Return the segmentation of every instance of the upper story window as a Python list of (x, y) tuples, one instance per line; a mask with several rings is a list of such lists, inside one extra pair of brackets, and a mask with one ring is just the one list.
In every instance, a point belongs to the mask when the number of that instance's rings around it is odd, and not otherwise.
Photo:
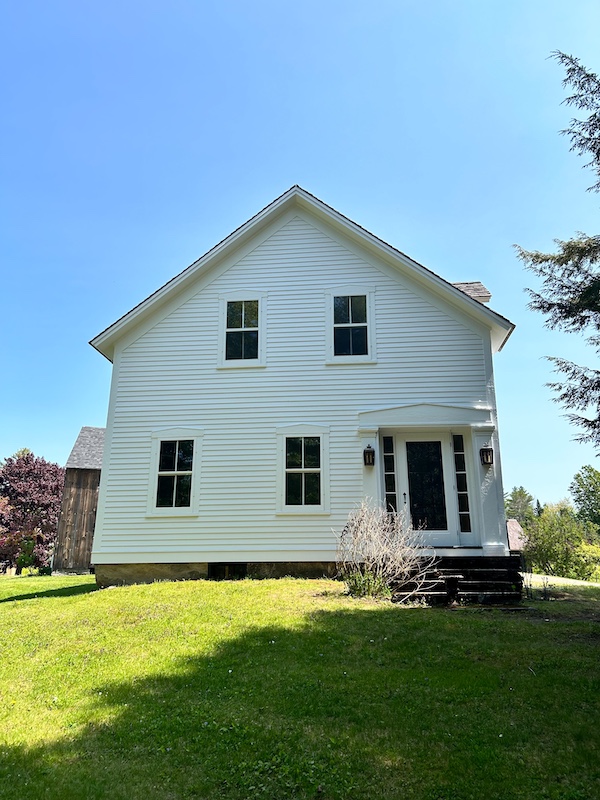
[(367, 317), (367, 295), (343, 295), (334, 297), (334, 356), (352, 356), (368, 354)]
[(256, 293), (250, 290), (226, 294), (220, 297), (221, 313), (219, 355), (218, 366), (222, 368), (251, 367), (264, 366), (265, 348), (265, 329), (266, 297), (265, 293)]
[(235, 360), (258, 359), (259, 349), (259, 300), (237, 300), (227, 302), (226, 319), (226, 339), (225, 356), (226, 360)]
[(374, 289), (354, 285), (338, 286), (335, 291), (327, 292), (327, 364), (342, 364), (375, 363), (375, 342)]

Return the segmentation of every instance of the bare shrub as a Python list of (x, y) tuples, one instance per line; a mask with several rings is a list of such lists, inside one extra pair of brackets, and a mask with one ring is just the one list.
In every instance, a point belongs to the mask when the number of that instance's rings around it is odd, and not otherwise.
[(428, 574), (436, 562), (435, 553), (424, 546), (422, 531), (414, 529), (409, 515), (405, 511), (391, 512), (382, 506), (370, 501), (363, 501), (360, 506), (351, 512), (342, 533), (338, 536), (337, 565), (339, 573), (347, 586), (349, 593), (355, 596), (389, 596), (394, 592), (406, 592), (405, 601), (429, 586)]

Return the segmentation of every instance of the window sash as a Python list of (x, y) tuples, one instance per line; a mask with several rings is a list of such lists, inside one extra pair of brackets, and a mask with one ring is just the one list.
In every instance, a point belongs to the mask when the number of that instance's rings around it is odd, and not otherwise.
[(367, 295), (361, 294), (359, 295), (337, 295), (333, 297), (333, 348), (334, 356), (342, 356), (369, 355), (368, 338)]
[(285, 506), (321, 506), (322, 502), (322, 467), (322, 438), (318, 436), (291, 436), (285, 436)]
[(259, 360), (259, 320), (260, 310), (259, 299), (254, 300), (232, 300), (226, 302), (225, 361), (238, 360)]
[(160, 441), (155, 503), (157, 508), (187, 508), (191, 506), (194, 453), (194, 439), (166, 439)]

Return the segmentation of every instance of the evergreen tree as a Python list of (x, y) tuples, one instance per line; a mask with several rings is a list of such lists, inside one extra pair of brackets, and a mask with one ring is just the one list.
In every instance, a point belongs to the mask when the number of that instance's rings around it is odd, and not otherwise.
[[(519, 257), (528, 269), (543, 280), (540, 291), (528, 289), (531, 299), (529, 307), (546, 315), (546, 327), (572, 332), (590, 332), (588, 342), (600, 356), (600, 235), (579, 234), (568, 241), (556, 240), (557, 253), (544, 253), (517, 248)], [(558, 51), (551, 55), (564, 67), (566, 75), (562, 84), (572, 92), (563, 102), (586, 113), (583, 119), (571, 119), (568, 127), (561, 132), (571, 138), (571, 150), (590, 158), (585, 166), (594, 172), (597, 180), (588, 190), (600, 192), (600, 78), (580, 64), (577, 58)], [(556, 400), (569, 410), (580, 413), (567, 414), (570, 421), (581, 429), (576, 440), (590, 443), (600, 450), (600, 371), (594, 368), (577, 365), (562, 358), (550, 357), (556, 371), (564, 376), (562, 380), (549, 384), (556, 392)]]
[(569, 487), (569, 491), (573, 497), (575, 507), (579, 518), (590, 522), (600, 528), (600, 472), (589, 465), (583, 467), (574, 477), (572, 482)]
[(533, 500), (533, 496), (527, 492), (523, 486), (518, 487), (513, 487), (512, 491), (505, 498), (505, 509), (507, 518), (517, 520), (521, 526), (525, 529), (531, 524), (534, 518)]

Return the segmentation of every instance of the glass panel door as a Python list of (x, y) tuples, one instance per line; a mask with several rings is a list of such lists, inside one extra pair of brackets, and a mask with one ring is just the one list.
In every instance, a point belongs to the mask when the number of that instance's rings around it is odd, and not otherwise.
[(406, 452), (410, 506), (410, 511), (413, 527), (424, 530), (448, 530), (446, 507), (444, 477), (442, 458), (442, 445), (440, 441), (406, 441)]
[(410, 435), (383, 436), (383, 478), (385, 482), (385, 499), (388, 507), (393, 507), (395, 500), (397, 510), (405, 509), (409, 515), (414, 528), (423, 531), (425, 542), (437, 547), (456, 547), (460, 542), (460, 535), (457, 496), (454, 486), (455, 480), (451, 434), (416, 432)]

